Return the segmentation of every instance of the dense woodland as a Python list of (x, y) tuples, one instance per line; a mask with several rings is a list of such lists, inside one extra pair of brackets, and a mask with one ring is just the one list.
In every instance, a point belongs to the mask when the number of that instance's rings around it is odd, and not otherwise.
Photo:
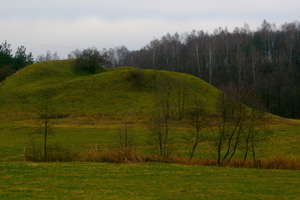
[(1, 81), (18, 70), (25, 67), (26, 66), (33, 63), (34, 61), (32, 54), (26, 52), (26, 48), (23, 46), (19, 46), (16, 51), (17, 52), (13, 53), (11, 46), (7, 41), (0, 43), (0, 81)]
[(131, 65), (143, 68), (149, 68), (169, 70), (193, 74), (203, 79), (219, 88), (229, 85), (233, 85), (241, 89), (250, 89), (255, 90), (256, 94), (260, 97), (267, 110), (271, 112), (282, 116), (296, 118), (300, 118), (300, 24), (297, 22), (291, 23), (287, 23), (279, 27), (264, 21), (261, 26), (257, 31), (251, 31), (247, 25), (242, 28), (236, 28), (231, 33), (226, 29), (220, 28), (215, 30), (212, 34), (202, 31), (194, 31), (184, 34), (167, 34), (160, 39), (155, 39), (142, 49), (135, 51), (128, 51), (125, 46), (109, 51), (112, 58), (113, 65)]

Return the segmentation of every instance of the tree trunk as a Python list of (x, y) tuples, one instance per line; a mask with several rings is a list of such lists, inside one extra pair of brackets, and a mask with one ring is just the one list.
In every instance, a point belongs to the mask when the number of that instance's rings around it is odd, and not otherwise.
[(250, 133), (248, 133), (246, 140), (246, 148), (244, 156), (244, 161), (243, 159), (244, 163), (247, 159), (248, 154), (249, 150), (249, 145)]
[(255, 144), (255, 137), (253, 132), (251, 139), (251, 145), (252, 151), (253, 165), (255, 167), (257, 167), (256, 157)]
[(195, 140), (191, 150), (190, 156), (190, 160), (193, 158), (194, 154), (199, 143), (199, 129), (197, 128)]
[(48, 133), (48, 122), (47, 119), (44, 123), (44, 160), (47, 161), (48, 161), (48, 156), (47, 147)]

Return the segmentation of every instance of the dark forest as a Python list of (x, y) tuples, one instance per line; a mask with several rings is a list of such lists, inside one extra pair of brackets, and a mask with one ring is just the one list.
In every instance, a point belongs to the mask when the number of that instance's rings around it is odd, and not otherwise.
[(300, 118), (300, 24), (296, 22), (292, 23), (287, 23), (279, 27), (264, 21), (259, 29), (255, 31), (251, 31), (247, 25), (241, 28), (236, 28), (231, 32), (223, 28), (216, 29), (212, 34), (202, 31), (192, 31), (191, 33), (179, 34), (167, 34), (161, 38), (153, 40), (147, 45), (141, 49), (136, 51), (128, 51), (126, 47), (121, 47), (110, 51), (110, 53), (115, 59), (112, 60), (114, 65), (131, 65), (142, 68), (148, 68), (168, 70), (193, 74), (203, 79), (217, 87), (222, 88), (231, 85), (241, 89), (250, 89), (254, 90), (261, 100), (267, 110), (275, 114), (286, 117), (296, 118)]

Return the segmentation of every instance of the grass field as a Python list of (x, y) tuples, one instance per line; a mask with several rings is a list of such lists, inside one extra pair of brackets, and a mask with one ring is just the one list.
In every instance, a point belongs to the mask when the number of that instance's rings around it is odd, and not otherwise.
[[(292, 200), (300, 199), (300, 170), (267, 170), (194, 166), (157, 163), (119, 164), (89, 162), (33, 163), (24, 161), (24, 150), (33, 140), (42, 144), (43, 140), (41, 129), (34, 117), (36, 117), (35, 108), (42, 94), (50, 92), (51, 108), (66, 118), (54, 119), (50, 129), (49, 144), (59, 144), (73, 151), (83, 152), (87, 149), (96, 147), (102, 150), (111, 150), (119, 146), (118, 132), (122, 126), (123, 117), (129, 121), (128, 133), (131, 147), (144, 155), (153, 154), (156, 149), (151, 138), (147, 122), (154, 103), (156, 78), (163, 76), (165, 80), (170, 80), (178, 87), (183, 86), (200, 96), (206, 111), (214, 116), (217, 98), (220, 92), (215, 88), (200, 79), (190, 75), (165, 71), (145, 70), (141, 71), (128, 67), (111, 70), (95, 75), (79, 74), (72, 71), (72, 60), (65, 61), (53, 61), (30, 66), (11, 76), (0, 84), (0, 199), (138, 199), (212, 199), (249, 200), (257, 199), (268, 200), (283, 199)], [(273, 116), (269, 126), (266, 139), (259, 144), (257, 150), (257, 159), (279, 157), (300, 159), (300, 121), (285, 119)], [(189, 145), (184, 138), (194, 130), (188, 120), (184, 119), (170, 122), (170, 138), (173, 157), (187, 157)], [(215, 143), (210, 139), (215, 136), (214, 128), (205, 129), (205, 139), (200, 144), (194, 157), (201, 158), (216, 159)], [(241, 158), (241, 154), (237, 153), (237, 158)], [(190, 103), (191, 99), (187, 99), (186, 104)], [(132, 75), (136, 78), (132, 81)]]
[(7, 163), (0, 163), (0, 199), (99, 199), (104, 200), (109, 199), (113, 200), (134, 199), (138, 200), (143, 199), (148, 200), (152, 199), (189, 200), (201, 199), (206, 200), (212, 199), (245, 200), (296, 200), (300, 199), (300, 171), (278, 170), (264, 170), (248, 169), (205, 167), (168, 164), (120, 164), (84, 163), (53, 163), (49, 164), (39, 163), (25, 163), (13, 162)]
[[(51, 128), (51, 133), (49, 137), (49, 143), (57, 143), (75, 150), (84, 149), (98, 145), (100, 149), (112, 149), (118, 147), (118, 132), (121, 125), (116, 122), (94, 121), (89, 124), (83, 121), (75, 120), (77, 121), (67, 121), (57, 122), (55, 126)], [(258, 158), (284, 157), (289, 158), (300, 158), (300, 148), (299, 144), (300, 138), (300, 127), (298, 121), (292, 121), (284, 120), (270, 126), (271, 132), (266, 140), (258, 145)], [(42, 142), (42, 136), (39, 132), (39, 128), (30, 126), (28, 122), (13, 123), (9, 122), (0, 125), (1, 130), (0, 135), (0, 161), (20, 161), (24, 160), (23, 151), (29, 141), (34, 138), (38, 141)], [(149, 132), (145, 124), (133, 124), (128, 130), (132, 142), (132, 146), (141, 152), (146, 153), (154, 149)], [(172, 126), (170, 130), (172, 141), (174, 145), (173, 153), (182, 156), (186, 156), (188, 146), (183, 137), (193, 131), (194, 131), (190, 126), (182, 124)], [(206, 141), (200, 144), (196, 153), (196, 157), (215, 159), (216, 155), (214, 144)]]

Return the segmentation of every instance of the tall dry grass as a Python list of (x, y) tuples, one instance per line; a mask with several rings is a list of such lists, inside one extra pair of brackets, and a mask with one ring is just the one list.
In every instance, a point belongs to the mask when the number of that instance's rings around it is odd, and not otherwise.
[[(142, 154), (138, 152), (132, 148), (120, 148), (112, 150), (100, 150), (96, 148), (88, 148), (80, 152), (76, 152), (71, 150), (72, 149), (65, 148), (58, 144), (49, 145), (48, 150), (48, 155), (47, 162), (67, 162), (71, 161), (94, 162), (127, 163), (155, 162), (158, 162), (180, 164), (191, 165), (214, 166), (218, 166), (216, 159), (210, 159), (196, 158), (190, 159), (183, 157), (162, 157), (155, 155), (151, 155), (147, 156)], [(254, 168), (267, 169), (281, 169), (300, 170), (300, 158), (295, 158), (275, 157), (273, 158), (265, 158), (257, 160), (254, 162), (251, 160), (244, 161), (241, 159), (235, 159), (228, 162), (223, 162), (222, 167)], [(40, 146), (32, 146), (25, 149), (24, 156), (26, 161), (31, 161), (38, 162), (45, 161), (42, 149)]]
[(91, 148), (93, 149), (88, 149), (82, 152), (79, 159), (80, 161), (93, 162), (103, 162), (122, 163), (128, 163), (145, 162), (145, 157), (141, 154), (140, 154), (133, 149), (131, 148), (121, 148), (113, 150), (108, 151), (104, 150), (99, 150), (95, 149)]
[(79, 156), (78, 152), (71, 150), (73, 149), (65, 148), (63, 145), (59, 144), (52, 144), (48, 145), (47, 150), (47, 158), (45, 157), (42, 146), (37, 144), (33, 144), (31, 145), (26, 147), (24, 153), (24, 157), (25, 161), (42, 162), (64, 162), (77, 161)]

